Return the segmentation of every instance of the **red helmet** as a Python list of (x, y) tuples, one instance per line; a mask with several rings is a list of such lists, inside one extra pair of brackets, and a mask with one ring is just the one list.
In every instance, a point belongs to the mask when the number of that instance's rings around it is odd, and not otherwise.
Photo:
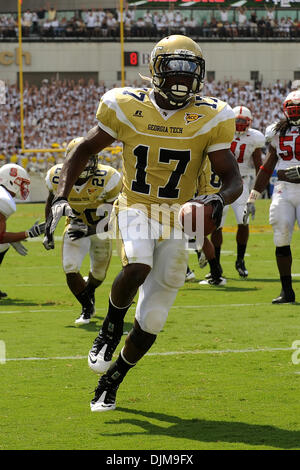
[(299, 126), (300, 124), (300, 90), (294, 90), (287, 96), (283, 104), (283, 111), (287, 119), (291, 124)]
[(251, 112), (247, 107), (243, 106), (238, 106), (234, 108), (233, 109), (235, 115), (236, 125), (236, 133), (238, 134), (242, 134), (246, 132), (250, 126), (252, 122), (253, 118)]

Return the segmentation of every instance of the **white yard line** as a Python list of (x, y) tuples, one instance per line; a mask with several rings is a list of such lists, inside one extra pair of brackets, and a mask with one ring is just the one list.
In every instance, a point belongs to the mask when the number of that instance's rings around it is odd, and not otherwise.
[[(202, 309), (225, 307), (250, 307), (264, 305), (271, 305), (269, 301), (265, 303), (260, 303), (238, 304), (210, 304), (188, 305), (184, 305), (172, 306), (171, 309)], [(26, 313), (53, 313), (53, 309), (57, 312), (64, 311), (64, 312), (69, 311), (73, 311), (73, 308), (58, 308), (54, 304), (54, 306), (47, 309), (26, 309)], [(24, 314), (24, 310), (7, 310), (5, 311), (0, 311), (0, 314), (15, 314), (19, 313)], [(107, 310), (107, 308), (100, 308), (96, 307), (96, 312), (102, 312)], [(131, 308), (133, 309), (136, 307), (134, 306)], [(279, 308), (276, 305), (275, 308)], [(0, 306), (1, 308), (1, 301)]]
[[(206, 350), (184, 351), (173, 351), (163, 352), (147, 353), (146, 356), (164, 356), (187, 355), (198, 355), (200, 354), (205, 355), (228, 354), (235, 354), (252, 353), (265, 352), (288, 351), (292, 351), (295, 349), (288, 347), (290, 348), (259, 348), (255, 349), (249, 348), (241, 349), (233, 350), (235, 349), (217, 350)], [(39, 357), (17, 358), (6, 358), (6, 362), (33, 361), (59, 360), (80, 360), (87, 359), (87, 356), (65, 356), (61, 357)]]

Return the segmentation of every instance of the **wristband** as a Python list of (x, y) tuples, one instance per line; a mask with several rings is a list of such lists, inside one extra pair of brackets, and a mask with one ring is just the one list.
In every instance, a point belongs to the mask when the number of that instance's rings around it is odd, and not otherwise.
[(260, 197), (261, 193), (253, 189), (251, 191), (247, 202), (253, 203)]
[(262, 164), (260, 167), (260, 169), (266, 173), (270, 176), (272, 176), (273, 172), (272, 172), (264, 167)]

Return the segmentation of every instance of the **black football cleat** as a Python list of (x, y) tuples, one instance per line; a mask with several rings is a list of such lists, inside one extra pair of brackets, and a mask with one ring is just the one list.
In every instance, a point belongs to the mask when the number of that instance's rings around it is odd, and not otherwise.
[[(105, 329), (101, 329), (98, 335), (95, 339), (91, 349), (88, 355), (88, 364), (91, 369), (96, 373), (100, 373), (101, 374), (107, 371), (111, 364), (113, 355), (122, 337), (122, 333), (118, 334), (111, 334)], [(121, 332), (123, 329), (123, 320), (120, 324), (119, 329)]]
[(199, 282), (199, 285), (203, 285), (218, 286), (222, 286), (226, 285), (226, 278), (222, 277), (216, 278), (210, 277), (210, 278), (203, 280)]
[(97, 387), (95, 390), (95, 395), (90, 404), (91, 412), (100, 412), (114, 410), (116, 407), (116, 394), (120, 383), (114, 383), (107, 375), (103, 375), (100, 379)]
[(272, 304), (286, 304), (295, 303), (295, 295), (294, 291), (288, 292), (290, 293), (286, 293), (282, 290), (279, 296), (276, 298), (272, 300)]
[(84, 307), (83, 306), (81, 315), (75, 320), (75, 324), (81, 325), (82, 324), (86, 324), (90, 323), (90, 321), (95, 312), (94, 304), (90, 304), (92, 305), (89, 307)]
[(240, 277), (244, 278), (248, 277), (248, 272), (245, 266), (244, 260), (242, 259), (238, 259), (235, 264), (235, 267), (240, 276)]

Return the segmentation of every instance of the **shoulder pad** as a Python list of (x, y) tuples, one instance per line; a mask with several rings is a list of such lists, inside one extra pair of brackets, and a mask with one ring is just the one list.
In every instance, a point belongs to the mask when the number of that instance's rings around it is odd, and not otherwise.
[(10, 195), (5, 188), (1, 187), (0, 188), (0, 212), (7, 218), (11, 215), (16, 211), (16, 205), (14, 200)]

